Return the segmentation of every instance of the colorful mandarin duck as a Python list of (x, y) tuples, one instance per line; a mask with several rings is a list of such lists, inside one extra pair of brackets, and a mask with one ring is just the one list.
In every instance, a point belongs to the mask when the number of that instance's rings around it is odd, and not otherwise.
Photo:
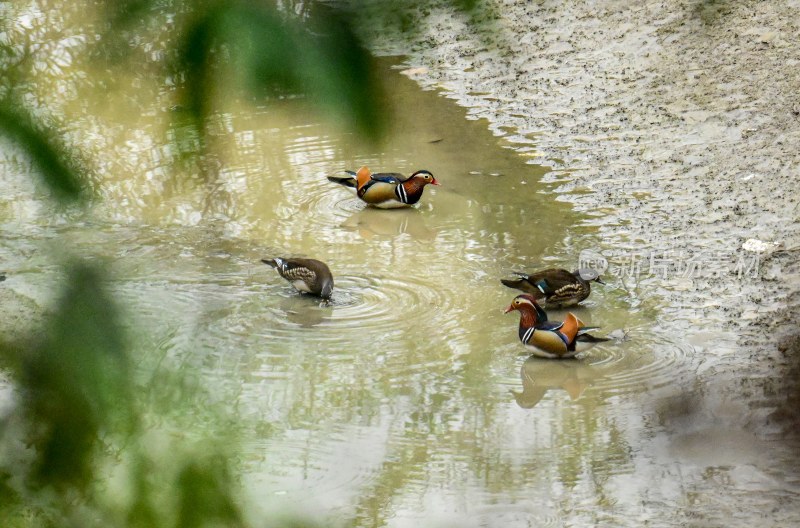
[(429, 184), (440, 185), (428, 170), (420, 170), (413, 173), (410, 177), (406, 178), (397, 173), (384, 173), (372, 174), (367, 167), (361, 167), (357, 172), (345, 171), (350, 176), (342, 177), (327, 176), (330, 181), (356, 189), (357, 195), (360, 199), (370, 205), (380, 208), (394, 208), (410, 206), (417, 203), (421, 197), (425, 186)]
[(327, 265), (319, 260), (302, 258), (281, 258), (277, 257), (272, 259), (261, 259), (264, 263), (274, 267), (281, 276), (292, 284), (296, 290), (318, 296), (326, 300), (330, 299), (334, 284), (333, 277)]
[(525, 292), (537, 299), (544, 299), (547, 308), (559, 308), (572, 306), (582, 301), (588, 297), (591, 291), (590, 282), (592, 281), (605, 284), (594, 269), (580, 269), (574, 272), (563, 269), (552, 268), (543, 270), (529, 275), (518, 272), (514, 273), (520, 277), (513, 280), (502, 279), (501, 282), (505, 285)]
[(504, 314), (516, 310), (520, 312), (519, 336), (523, 344), (531, 349), (534, 356), (551, 359), (559, 359), (570, 358), (581, 352), (587, 350), (599, 342), (607, 341), (610, 339), (594, 337), (586, 332), (598, 327), (586, 327), (583, 322), (572, 313), (568, 313), (563, 322), (548, 322), (546, 313), (539, 305), (533, 296), (526, 294), (521, 294), (514, 298), (510, 305), (505, 309)]

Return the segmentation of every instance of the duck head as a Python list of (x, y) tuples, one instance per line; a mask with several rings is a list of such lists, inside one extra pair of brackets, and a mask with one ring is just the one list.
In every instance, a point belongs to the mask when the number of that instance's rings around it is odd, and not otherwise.
[(601, 278), (596, 270), (588, 268), (581, 268), (574, 272), (574, 275), (578, 276), (582, 279), (586, 281), (594, 281), (601, 284), (606, 284)]
[(526, 294), (522, 294), (515, 297), (510, 304), (504, 311), (505, 314), (515, 310), (520, 311), (522, 318), (527, 320), (532, 326), (547, 321), (547, 314), (541, 307), (533, 296)]
[(332, 277), (325, 277), (322, 284), (321, 289), (320, 297), (326, 301), (330, 301), (334, 285)]
[(410, 179), (415, 179), (424, 185), (430, 184), (433, 185), (440, 185), (431, 172), (426, 170), (418, 170), (411, 175)]

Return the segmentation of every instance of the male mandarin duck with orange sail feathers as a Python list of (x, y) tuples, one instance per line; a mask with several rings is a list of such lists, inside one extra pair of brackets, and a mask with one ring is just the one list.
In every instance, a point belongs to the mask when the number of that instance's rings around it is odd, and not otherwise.
[(594, 337), (586, 332), (598, 327), (586, 327), (583, 322), (572, 313), (568, 313), (563, 322), (553, 322), (547, 321), (547, 314), (539, 305), (533, 296), (526, 294), (521, 294), (514, 298), (510, 305), (505, 309), (504, 314), (515, 310), (520, 311), (519, 337), (523, 344), (530, 349), (533, 355), (544, 358), (553, 359), (571, 358), (600, 342), (609, 341), (609, 339)]
[(429, 184), (434, 185), (440, 184), (428, 170), (418, 170), (406, 179), (399, 173), (371, 173), (367, 167), (361, 167), (357, 172), (347, 171), (348, 176), (344, 177), (327, 176), (329, 180), (344, 186), (354, 188), (359, 198), (367, 204), (380, 208), (393, 208), (406, 207), (417, 203), (421, 197), (425, 186)]

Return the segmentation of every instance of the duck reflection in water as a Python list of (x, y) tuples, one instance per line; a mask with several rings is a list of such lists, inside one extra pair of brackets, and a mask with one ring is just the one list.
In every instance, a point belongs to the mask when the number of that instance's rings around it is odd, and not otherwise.
[(281, 300), (279, 304), (279, 309), (285, 313), (286, 320), (290, 322), (307, 328), (317, 325), (331, 317), (333, 310), (333, 304), (335, 304), (335, 296), (329, 301), (322, 301), (310, 296), (302, 296), (292, 295)]
[(425, 216), (418, 208), (387, 211), (373, 208), (366, 208), (355, 213), (342, 223), (342, 227), (356, 230), (365, 239), (377, 236), (391, 237), (407, 233), (417, 240), (433, 240), (437, 233), (426, 225)]
[(531, 356), (523, 364), (520, 371), (522, 386), (522, 392), (510, 391), (519, 406), (526, 409), (532, 408), (540, 402), (549, 390), (562, 390), (567, 392), (571, 400), (576, 400), (583, 394), (584, 390), (596, 380), (604, 375), (591, 365), (577, 359), (568, 359), (560, 361), (551, 361)]

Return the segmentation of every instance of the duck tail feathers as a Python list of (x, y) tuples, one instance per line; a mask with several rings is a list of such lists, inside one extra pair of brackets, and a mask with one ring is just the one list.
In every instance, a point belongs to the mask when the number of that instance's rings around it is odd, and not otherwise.
[[(327, 176), (327, 179), (332, 182), (348, 187), (357, 188), (356, 180), (354, 174), (349, 176), (343, 177), (331, 176)], [(350, 175), (352, 171), (346, 171)]]
[(501, 283), (506, 286), (512, 288), (519, 289), (523, 282), (523, 280), (521, 279), (501, 279)]
[(575, 339), (578, 341), (586, 343), (596, 343), (610, 341), (610, 338), (601, 337), (597, 337), (587, 333), (590, 330), (594, 330), (599, 327), (588, 327), (586, 328), (580, 329)]

